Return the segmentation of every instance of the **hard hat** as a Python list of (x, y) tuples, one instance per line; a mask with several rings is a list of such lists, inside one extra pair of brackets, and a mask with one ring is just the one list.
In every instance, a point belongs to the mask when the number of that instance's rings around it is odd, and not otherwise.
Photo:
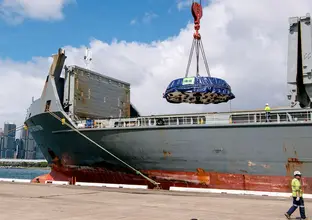
[(266, 105), (269, 105), (267, 102)]
[(298, 175), (302, 176), (301, 175), (300, 171), (294, 171), (294, 176)]

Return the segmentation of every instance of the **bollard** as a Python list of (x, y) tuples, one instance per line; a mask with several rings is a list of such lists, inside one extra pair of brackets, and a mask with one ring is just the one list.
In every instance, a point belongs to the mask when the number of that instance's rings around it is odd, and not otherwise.
[(69, 182), (70, 185), (75, 185), (76, 183), (76, 177), (74, 176), (72, 176), (70, 181)]

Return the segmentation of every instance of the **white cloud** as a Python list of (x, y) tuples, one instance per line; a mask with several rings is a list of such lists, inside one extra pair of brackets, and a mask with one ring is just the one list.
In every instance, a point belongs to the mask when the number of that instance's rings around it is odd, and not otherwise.
[(0, 60), (0, 89), (1, 87), (0, 96), (0, 127), (4, 127), (3, 126), (4, 121), (9, 121), (17, 123), (18, 125), (22, 124), (24, 119), (26, 115), (26, 110), (29, 106), (34, 95), (36, 99), (40, 96), (43, 86), (44, 81), (44, 77), (43, 73), (45, 73), (49, 70), (46, 69), (49, 65), (51, 59), (41, 58), (35, 58), (31, 61), (26, 63), (20, 63), (9, 60)]
[(177, 6), (178, 10), (182, 10), (183, 9), (191, 6), (193, 1), (195, 0), (179, 0), (177, 4)]
[(132, 25), (139, 24), (140, 22), (140, 21), (144, 24), (150, 24), (152, 20), (158, 17), (158, 15), (153, 12), (145, 12), (141, 19), (140, 20), (136, 18), (135, 18), (130, 21), (130, 25)]
[(152, 12), (146, 12), (143, 17), (142, 21), (145, 23), (150, 23), (152, 19), (154, 19), (158, 17), (158, 15)]
[[(301, 0), (300, 3), (289, 0), (264, 0), (260, 1), (252, 0), (215, 0), (209, 6), (204, 8), (204, 14), (201, 26), (201, 32), (206, 53), (212, 76), (221, 77), (230, 84), (236, 97), (231, 104), (232, 109), (243, 109), (262, 108), (267, 101), (273, 107), (289, 104), (286, 98), (286, 73), (288, 26), (288, 16), (303, 16), (312, 9), (312, 2), (308, 0)], [(129, 81), (132, 85), (131, 99), (133, 103), (141, 113), (146, 114), (175, 113), (205, 111), (229, 110), (229, 104), (209, 105), (205, 106), (186, 104), (173, 105), (168, 103), (162, 98), (162, 94), (171, 80), (184, 76), (190, 48), (192, 41), (193, 26), (191, 23), (177, 35), (164, 41), (156, 41), (149, 44), (134, 42), (115, 41), (108, 43), (93, 39), (90, 44), (93, 56), (92, 69), (125, 81)], [(0, 127), (4, 120), (14, 120), (18, 123), (22, 123), (24, 116), (33, 96), (40, 96), (49, 67), (49, 62), (47, 58), (37, 58), (28, 63), (17, 63), (13, 61), (0, 61), (0, 99)], [(76, 48), (65, 46), (67, 57), (67, 65), (74, 64), (83, 65), (84, 48)], [(195, 74), (194, 58), (190, 74)], [(203, 61), (201, 63), (201, 70), (205, 75)], [(50, 53), (57, 52), (57, 48)]]
[(177, 5), (176, 5), (178, 10), (180, 11), (186, 9), (190, 9), (191, 6), (193, 2), (197, 2), (201, 4), (203, 6), (201, 7), (205, 7), (212, 1), (208, 0), (177, 0)]
[(62, 11), (64, 6), (67, 4), (75, 2), (75, 0), (51, 0), (53, 1), (47, 0), (3, 0), (0, 4), (0, 16), (8, 22), (13, 24), (17, 24), (22, 22), (26, 18), (36, 19), (41, 20), (58, 20), (63, 19), (64, 16)]
[(132, 19), (130, 22), (130, 25), (133, 25), (137, 23), (137, 20), (136, 19)]

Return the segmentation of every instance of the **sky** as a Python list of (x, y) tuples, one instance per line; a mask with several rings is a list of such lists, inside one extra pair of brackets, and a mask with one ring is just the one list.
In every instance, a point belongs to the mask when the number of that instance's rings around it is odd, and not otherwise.
[[(236, 98), (229, 103), (214, 105), (171, 104), (161, 97), (167, 86), (173, 79), (184, 77), (194, 30), (193, 19), (190, 9), (191, 0), (139, 0), (131, 1), (125, 0), (113, 1), (101, 0), (0, 0), (0, 128), (6, 120), (19, 125), (23, 123), (27, 109), (31, 103), (32, 97), (39, 98), (51, 63), (51, 55), (56, 53), (59, 47), (64, 48), (67, 56), (66, 65), (79, 65), (84, 67), (83, 57), (86, 46), (91, 48), (93, 61), (89, 69), (131, 83), (131, 101), (142, 115), (239, 110), (264, 108), (265, 103), (269, 103), (272, 108), (288, 105), (287, 96), (287, 56), (288, 18), (292, 16), (303, 16), (312, 11), (312, 2), (308, 0), (202, 0), (203, 12), (200, 31), (211, 75), (226, 80), (230, 85)], [(191, 64), (190, 76), (195, 74), (195, 57)], [(202, 59), (200, 64), (201, 76), (206, 75)]]

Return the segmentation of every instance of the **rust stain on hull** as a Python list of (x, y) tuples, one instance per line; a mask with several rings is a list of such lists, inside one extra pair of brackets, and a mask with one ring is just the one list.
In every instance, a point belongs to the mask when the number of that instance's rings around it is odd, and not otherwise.
[[(290, 182), (293, 176), (275, 176), (261, 175), (239, 174), (234, 174), (211, 172), (207, 172), (200, 168), (193, 172), (179, 172), (171, 171), (153, 170), (141, 171), (146, 175), (160, 183), (162, 189), (169, 189), (170, 186), (184, 187), (205, 188), (227, 189), (238, 190), (268, 191), (271, 192), (290, 192)], [(118, 172), (109, 170), (104, 168), (70, 168), (53, 166), (50, 173), (34, 179), (33, 182), (39, 182), (43, 183), (47, 180), (69, 181), (75, 176), (76, 181), (83, 182), (113, 183), (120, 184), (132, 184), (147, 185), (151, 188), (155, 187), (149, 182), (138, 175), (131, 173)], [(305, 193), (312, 193), (312, 177), (303, 177), (303, 188)]]
[(283, 151), (286, 152), (287, 152), (287, 149), (284, 142), (283, 147)]
[(204, 169), (200, 168), (197, 168), (196, 173), (197, 177), (197, 181), (198, 180), (200, 184), (207, 185), (211, 184), (210, 183), (210, 176), (208, 175), (207, 174)]
[(163, 150), (163, 151), (164, 158), (168, 158), (166, 157), (171, 156), (171, 152)]
[(286, 171), (288, 176), (292, 176), (294, 171), (297, 170), (302, 170), (303, 166), (303, 162), (298, 160), (297, 158), (288, 158), (287, 163), (285, 165)]

